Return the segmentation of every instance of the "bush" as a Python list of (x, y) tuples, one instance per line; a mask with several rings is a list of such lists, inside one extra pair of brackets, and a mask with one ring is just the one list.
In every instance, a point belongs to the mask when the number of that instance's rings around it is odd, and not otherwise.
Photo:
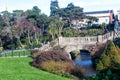
[(64, 62), (60, 62), (56, 61), (58, 62), (54, 61), (49, 61), (45, 62), (42, 62), (40, 65), (41, 69), (42, 69), (49, 72), (63, 76), (68, 77), (70, 76), (69, 72), (70, 74), (73, 69), (74, 69), (74, 65), (72, 63)]
[(4, 50), (3, 49), (3, 47), (0, 47), (0, 51)]
[(96, 69), (100, 71), (107, 69), (116, 69), (120, 70), (120, 65), (119, 67), (120, 61), (120, 54), (119, 53), (120, 49), (114, 45), (114, 44), (111, 40), (110, 42), (106, 47), (100, 58), (98, 64), (97, 62), (97, 66)]
[(108, 69), (110, 70), (105, 71), (93, 76), (88, 78), (88, 80), (120, 80), (119, 75), (116, 73), (112, 72), (112, 70)]
[(51, 61), (60, 61), (69, 62), (73, 63), (72, 60), (68, 59), (70, 58), (68, 57), (61, 51), (56, 50), (52, 50), (50, 51), (45, 51), (40, 53), (42, 54), (40, 54), (33, 60), (32, 65), (36, 67), (40, 67), (40, 65), (42, 62)]
[[(45, 62), (42, 62), (44, 63), (40, 64), (41, 69), (42, 69), (49, 72), (62, 76), (66, 77), (73, 78), (76, 80), (77, 79), (78, 76), (79, 78), (83, 76), (81, 72), (81, 69), (80, 68), (76, 66), (71, 63), (67, 62), (60, 62), (56, 61), (58, 62), (54, 61), (49, 61)], [(77, 77), (75, 77), (76, 75)]]
[(39, 49), (34, 49), (32, 50), (31, 51), (30, 56), (33, 58), (37, 57), (41, 52)]
[(36, 67), (52, 73), (63, 76), (73, 78), (77, 78), (75, 76), (79, 77), (82, 76), (81, 71), (81, 69), (79, 69), (74, 65), (73, 61), (68, 58), (62, 51), (54, 50), (50, 50), (52, 51), (45, 51), (40, 53), (37, 57), (33, 59), (32, 65)]

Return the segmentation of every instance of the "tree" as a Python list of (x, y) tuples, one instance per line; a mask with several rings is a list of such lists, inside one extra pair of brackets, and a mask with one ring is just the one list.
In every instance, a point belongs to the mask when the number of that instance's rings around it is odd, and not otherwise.
[(48, 27), (48, 33), (51, 35), (52, 39), (53, 40), (54, 40), (56, 33), (56, 26), (54, 22), (51, 22)]
[(53, 22), (52, 20), (48, 27), (48, 33), (51, 35), (53, 40), (56, 38), (54, 37), (58, 37), (62, 35), (61, 34), (63, 28), (64, 22), (63, 21), (58, 18), (60, 17), (54, 17), (54, 18)]
[(19, 36), (21, 40), (23, 39), (27, 39), (28, 41), (27, 40), (28, 44), (26, 45), (32, 45), (32, 42), (35, 41), (38, 43), (39, 43), (39, 38), (41, 31), (38, 27), (35, 26), (30, 22), (26, 20), (24, 21), (23, 21), (15, 27), (17, 27), (18, 34), (16, 35), (20, 35)]
[(4, 22), (4, 21), (1, 15), (0, 16), (0, 29), (4, 29), (2, 28), (8, 25)]
[(25, 20), (27, 16), (23, 10), (14, 10), (12, 14), (12, 19), (13, 25), (16, 25), (20, 23), (24, 20)]
[(83, 8), (82, 8), (78, 6), (74, 6), (74, 5), (75, 4), (71, 3), (66, 6), (68, 7), (62, 8), (56, 8), (55, 5), (52, 11), (51, 9), (51, 16), (57, 16), (62, 18), (62, 20), (66, 21), (65, 28), (67, 26), (71, 26), (71, 21), (74, 20), (83, 20), (81, 19), (85, 18), (85, 14), (83, 12)]
[(4, 11), (2, 12), (3, 16), (2, 14), (3, 19), (6, 24), (7, 27), (10, 27), (10, 23), (11, 17), (10, 18), (11, 15), (12, 14), (7, 11)]
[(46, 31), (44, 30), (46, 30), (48, 26), (50, 21), (49, 17), (45, 14), (40, 14), (38, 19), (37, 17), (37, 25), (40, 29), (41, 27), (42, 33)]
[(28, 10), (26, 11), (27, 17), (26, 19), (28, 20), (36, 26), (37, 26), (37, 19), (41, 17), (39, 17), (41, 13), (41, 10), (36, 6), (35, 6), (31, 9), (33, 10)]
[(58, 1), (57, 0), (53, 1), (51, 0), (50, 9), (51, 13), (50, 11), (50, 16), (55, 16), (57, 11), (57, 9), (59, 9)]

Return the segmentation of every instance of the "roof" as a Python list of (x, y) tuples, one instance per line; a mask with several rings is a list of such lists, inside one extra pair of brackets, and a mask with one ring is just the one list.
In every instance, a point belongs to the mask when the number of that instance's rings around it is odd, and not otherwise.
[(114, 11), (112, 10), (105, 10), (101, 11), (95, 11), (89, 12), (85, 12), (85, 14), (97, 14), (108, 13), (112, 13)]

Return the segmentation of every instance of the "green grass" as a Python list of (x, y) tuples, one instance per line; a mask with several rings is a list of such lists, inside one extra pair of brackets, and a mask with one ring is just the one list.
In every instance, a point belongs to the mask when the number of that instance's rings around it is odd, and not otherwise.
[(16, 56), (29, 56), (30, 54), (30, 50), (20, 50), (22, 51), (18, 51), (11, 53), (13, 52), (11, 52), (4, 54), (0, 55), (2, 57), (3, 57)]
[(31, 58), (0, 58), (0, 80), (71, 80), (67, 78), (66, 78), (56, 75), (40, 70), (31, 66), (30, 63), (32, 60)]

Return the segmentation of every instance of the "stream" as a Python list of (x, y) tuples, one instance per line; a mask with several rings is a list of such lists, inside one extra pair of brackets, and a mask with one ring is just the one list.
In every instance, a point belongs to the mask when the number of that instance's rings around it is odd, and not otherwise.
[(82, 68), (82, 72), (85, 77), (87, 77), (95, 75), (97, 72), (93, 67), (91, 57), (89, 54), (89, 52), (85, 51), (81, 51), (79, 55), (78, 55), (74, 61), (74, 62), (76, 65), (81, 67)]

